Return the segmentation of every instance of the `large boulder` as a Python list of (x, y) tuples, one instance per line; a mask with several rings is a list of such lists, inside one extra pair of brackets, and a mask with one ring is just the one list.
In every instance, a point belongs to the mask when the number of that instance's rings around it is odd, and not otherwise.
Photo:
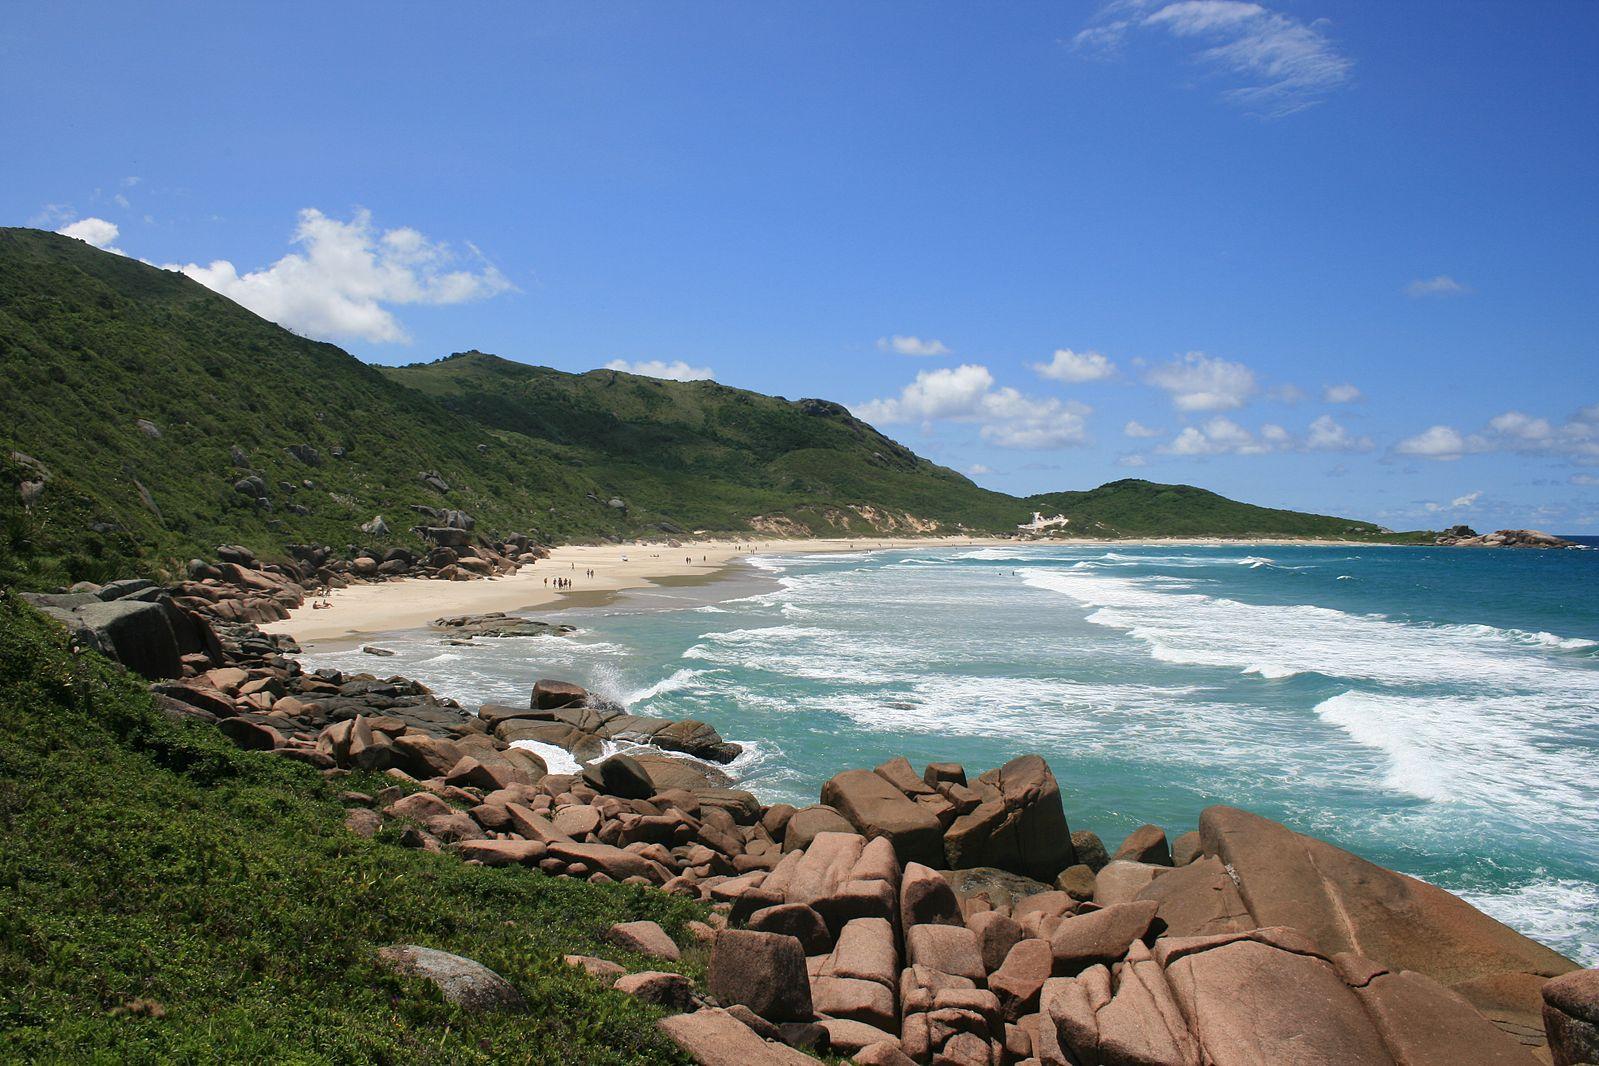
[(821, 833), (856, 833), (855, 828), (837, 811), (831, 807), (823, 805), (813, 805), (792, 812), (785, 825), (783, 848), (784, 852), (802, 851), (810, 846), (811, 842)]
[(548, 679), (540, 679), (535, 683), (531, 697), (531, 706), (535, 709), (551, 709), (572, 706), (583, 706), (589, 701), (589, 692), (582, 687), (571, 683)]
[(942, 855), (941, 829), (937, 818), (877, 774), (869, 770), (849, 770), (834, 776), (823, 787), (821, 796), (823, 803), (836, 809), (855, 829), (868, 838), (888, 837), (901, 863), (920, 862), (933, 867), (939, 866)]
[(67, 627), (73, 640), (121, 663), (130, 670), (152, 680), (182, 676), (182, 651), (173, 619), (178, 610), (166, 603), (133, 599), (100, 600), (91, 593), (80, 597), (58, 596), (49, 597), (24, 594), (24, 599)]
[(1599, 1062), (1599, 969), (1589, 969), (1560, 976), (1548, 982), (1542, 989), (1544, 1022), (1555, 1066), (1574, 1066), (1579, 1063)]
[(950, 869), (990, 866), (1007, 870), (1049, 883), (1063, 870), (1077, 862), (1057, 783), (1045, 760), (1036, 755), (1024, 755), (982, 775), (979, 780), (985, 799), (976, 809), (955, 819), (944, 836), (944, 851)]
[(744, 1004), (761, 1017), (773, 1022), (808, 1022), (814, 1017), (804, 950), (800, 941), (793, 936), (749, 930), (723, 929), (716, 933), (706, 974), (710, 994), (723, 1004)]
[(379, 963), (396, 974), (424, 979), (436, 987), (448, 1003), (468, 1010), (477, 1011), (522, 1006), (524, 1001), (519, 992), (504, 978), (473, 960), (434, 949), (411, 945), (383, 947), (378, 953)]
[(781, 1044), (768, 1042), (725, 1010), (712, 1008), (663, 1018), (657, 1024), (658, 1028), (674, 1041), (698, 1066), (814, 1066), (816, 1059)]
[(1537, 993), (1543, 979), (1578, 969), (1575, 963), (1494, 920), (1445, 890), (1378, 866), (1320, 840), (1297, 834), (1280, 824), (1232, 807), (1212, 806), (1200, 815), (1202, 850), (1225, 866), (1253, 926), (1290, 926), (1305, 934), (1327, 953), (1348, 952), (1389, 968), (1420, 972), (1457, 991), (1492, 1018), (1508, 1025), (1539, 1026), (1543, 1005)]
[(598, 792), (627, 799), (647, 799), (657, 791), (648, 771), (634, 759), (624, 755), (613, 755), (602, 762), (584, 768), (583, 781)]

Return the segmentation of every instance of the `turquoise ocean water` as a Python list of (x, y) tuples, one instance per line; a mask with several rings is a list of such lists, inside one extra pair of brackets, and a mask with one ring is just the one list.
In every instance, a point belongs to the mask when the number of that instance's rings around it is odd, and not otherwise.
[(1240, 805), (1462, 894), (1489, 913), (1589, 965), (1599, 965), (1599, 553), (1328, 546), (1242, 547), (1110, 546), (922, 550), (755, 558), (741, 581), (628, 596), (613, 607), (566, 613), (583, 631), (575, 640), (519, 639), (451, 649), (429, 634), (396, 634), (381, 641), (398, 656), (380, 661), (351, 650), (307, 655), (308, 664), (413, 676), (464, 702), (523, 702), (534, 677), (573, 679), (624, 701), (638, 714), (702, 718), (748, 749), (729, 769), (766, 801), (812, 802), (830, 774), (903, 754), (916, 763), (955, 759), (974, 773), (1028, 751), (1045, 755), (1061, 782), (1072, 827), (1094, 829), (1111, 844), (1145, 821), (1182, 833), (1211, 802)]

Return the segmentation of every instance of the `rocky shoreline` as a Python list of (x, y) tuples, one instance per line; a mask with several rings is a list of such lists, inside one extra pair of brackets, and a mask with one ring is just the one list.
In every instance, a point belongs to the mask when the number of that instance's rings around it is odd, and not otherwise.
[(1556, 549), (1581, 549), (1581, 545), (1539, 530), (1523, 529), (1506, 529), (1480, 535), (1469, 526), (1457, 525), (1438, 535), (1435, 539), (1437, 545), (1462, 547)]
[[(532, 685), (527, 705), (464, 708), (405, 678), (300, 669), (294, 641), (256, 628), (304, 601), (309, 588), (416, 571), (418, 559), (332, 565), (314, 551), (292, 568), (261, 563), (243, 549), (225, 548), (172, 588), (134, 580), (25, 598), (66, 625), (79, 645), (101, 651), (145, 677), (166, 713), (215, 725), (240, 747), (307, 763), (334, 779), (355, 769), (385, 773), (393, 783), (374, 793), (344, 792), (349, 830), (369, 837), (393, 823), (400, 844), (550, 875), (629, 883), (705, 901), (710, 915), (692, 931), (709, 946), (706, 988), (668, 971), (627, 974), (603, 959), (569, 958), (603, 982), (669, 1010), (660, 1027), (701, 1064), (813, 1063), (807, 1052), (849, 1056), (858, 1063), (1063, 1064), (1384, 1063), (1425, 1066), (1466, 1063), (1577, 1063), (1599, 1060), (1599, 976), (1505, 927), (1454, 896), (1243, 810), (1215, 805), (1200, 813), (1197, 831), (1170, 840), (1163, 828), (1145, 825), (1111, 850), (1092, 833), (1069, 829), (1060, 784), (1043, 758), (1026, 754), (976, 776), (954, 763), (915, 768), (905, 759), (838, 772), (812, 806), (764, 805), (717, 767), (739, 754), (709, 723), (636, 717), (576, 686), (548, 678)], [(410, 945), (385, 950), (383, 964), (432, 979), (451, 1001), (485, 1010), (515, 1002), (516, 989), (472, 961)], [(439, 619), (444, 640), (551, 635), (544, 624), (501, 615)], [(633, 951), (675, 961), (681, 949), (651, 923), (628, 923), (611, 934)], [(583, 767), (579, 774), (555, 773), (519, 740), (561, 746)], [(505, 545), (483, 564), (501, 570), (537, 560), (529, 545)], [(463, 556), (421, 561), (443, 578)], [(612, 743), (634, 744), (629, 754), (604, 755)]]

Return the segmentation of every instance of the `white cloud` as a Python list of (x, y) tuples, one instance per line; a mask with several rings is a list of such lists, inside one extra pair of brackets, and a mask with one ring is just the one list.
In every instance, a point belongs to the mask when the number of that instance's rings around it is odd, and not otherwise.
[(1217, 411), (1240, 407), (1253, 395), (1257, 387), (1253, 372), (1242, 364), (1209, 357), (1201, 352), (1189, 352), (1184, 356), (1148, 372), (1145, 379), (1148, 383), (1169, 393), (1176, 408), (1183, 411)]
[(406, 342), (409, 336), (388, 307), (392, 305), (449, 305), (489, 298), (514, 288), (498, 270), (468, 245), (471, 266), (460, 268), (461, 257), (444, 243), (432, 241), (408, 226), (379, 232), (367, 210), (358, 210), (349, 222), (328, 217), (312, 207), (301, 211), (292, 242), (303, 250), (287, 254), (268, 267), (241, 275), (231, 261), (217, 260), (207, 265), (169, 266), (283, 326), (318, 338), (358, 338), (374, 342)]
[(1393, 447), (1398, 454), (1441, 461), (1457, 460), (1468, 451), (1478, 450), (1454, 428), (1446, 425), (1435, 425), (1420, 433), (1402, 440)]
[(1118, 460), (1118, 464), (1122, 466), (1136, 468), (1146, 466), (1148, 462), (1147, 458), (1143, 455), (1134, 453), (1121, 456)]
[(1299, 387), (1291, 383), (1285, 383), (1270, 389), (1269, 398), (1278, 402), (1289, 404), (1297, 404), (1307, 399), (1307, 394)]
[(1051, 362), (1032, 364), (1032, 369), (1043, 377), (1066, 383), (1082, 383), (1109, 379), (1116, 374), (1116, 367), (1107, 357), (1097, 352), (1091, 351), (1081, 353), (1065, 348), (1054, 351)]
[(1263, 454), (1271, 449), (1271, 443), (1259, 439), (1246, 428), (1223, 416), (1216, 416), (1199, 427), (1187, 426), (1170, 442), (1156, 449), (1164, 454), (1186, 457), (1199, 457), (1228, 454), (1247, 455)]
[(879, 350), (907, 356), (930, 357), (952, 354), (952, 350), (939, 340), (930, 338), (924, 339), (914, 335), (897, 335), (879, 338), (876, 343)]
[(978, 476), (992, 474), (994, 471), (985, 464), (977, 463), (970, 466), (967, 471), (970, 476)]
[(1354, 435), (1344, 426), (1336, 421), (1331, 415), (1323, 414), (1311, 422), (1303, 445), (1306, 450), (1317, 451), (1370, 451), (1374, 444), (1369, 437)]
[(1169, 442), (1155, 449), (1161, 454), (1185, 457), (1202, 457), (1222, 455), (1248, 456), (1287, 452), (1354, 452), (1370, 450), (1373, 446), (1371, 438), (1353, 435), (1329, 416), (1323, 415), (1312, 422), (1302, 438), (1279, 424), (1264, 423), (1254, 432), (1224, 416), (1216, 416), (1197, 426), (1185, 427)]
[(114, 245), (119, 235), (119, 228), (115, 223), (96, 217), (87, 217), (57, 228), (56, 233), (84, 241), (94, 247), (122, 254)]
[(1161, 32), (1196, 46), (1196, 58), (1234, 81), (1223, 97), (1252, 111), (1276, 118), (1311, 106), (1349, 82), (1354, 64), (1327, 36), (1327, 20), (1306, 21), (1245, 0), (1115, 0), (1101, 8), (1093, 23), (1073, 37), (1076, 49), (1107, 55), (1117, 55), (1129, 36), (1137, 31)]
[(1518, 411), (1508, 411), (1490, 420), (1489, 427), (1493, 432), (1507, 437), (1529, 442), (1542, 442), (1551, 440), (1555, 435), (1555, 430), (1546, 419), (1533, 417)]
[(1583, 408), (1559, 423), (1512, 410), (1493, 417), (1479, 432), (1464, 434), (1450, 426), (1438, 425), (1399, 442), (1394, 449), (1396, 453), (1443, 461), (1455, 460), (1467, 454), (1498, 452), (1566, 459), (1581, 462), (1599, 462), (1599, 403)]
[(1449, 506), (1456, 509), (1462, 509), (1472, 507), (1482, 495), (1482, 491), (1478, 490), (1467, 493), (1454, 499)]
[(1358, 402), (1364, 398), (1360, 389), (1354, 385), (1349, 383), (1324, 386), (1322, 397), (1325, 402), (1335, 404), (1346, 404)]
[(1446, 275), (1438, 275), (1431, 278), (1414, 280), (1405, 285), (1404, 292), (1412, 298), (1441, 297), (1464, 295), (1471, 291), (1469, 287)]
[(1599, 485), (1599, 476), (1591, 475), (1583, 473), (1572, 474), (1567, 481), (1572, 484), (1586, 486), (1594, 486)]
[(854, 413), (868, 422), (885, 424), (947, 421), (980, 425), (981, 438), (1003, 448), (1042, 449), (1087, 443), (1085, 416), (1092, 410), (1084, 404), (1050, 397), (1030, 397), (1011, 387), (997, 387), (990, 371), (982, 365), (964, 364), (957, 367), (922, 371), (895, 397), (874, 400), (853, 407)]
[(1164, 430), (1146, 426), (1135, 420), (1128, 420), (1123, 429), (1124, 435), (1130, 438), (1141, 439), (1155, 438), (1163, 435)]
[(667, 362), (656, 360), (629, 362), (619, 358), (606, 363), (604, 369), (618, 371), (637, 375), (677, 381), (709, 380), (714, 378), (714, 373), (710, 367), (694, 367), (681, 360)]

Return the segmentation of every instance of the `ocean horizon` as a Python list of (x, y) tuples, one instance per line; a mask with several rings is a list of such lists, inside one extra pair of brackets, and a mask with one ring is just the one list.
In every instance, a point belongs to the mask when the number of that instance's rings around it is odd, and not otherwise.
[[(1113, 848), (1131, 829), (1154, 822), (1173, 836), (1195, 827), (1200, 810), (1214, 802), (1241, 806), (1457, 893), (1501, 921), (1589, 966), (1599, 963), (1599, 673), (1599, 553), (1341, 545), (1113, 545), (869, 550), (831, 555), (770, 554), (752, 557), (730, 581), (625, 595), (610, 606), (540, 614), (581, 627), (573, 638), (523, 638), (446, 648), (434, 632), (391, 633), (379, 642), (396, 656), (377, 661), (354, 648), (308, 651), (305, 666), (409, 675), (466, 705), (524, 702), (536, 677), (576, 681), (646, 715), (703, 719), (746, 750), (727, 770), (765, 802), (813, 803), (828, 776), (892, 759), (962, 762), (973, 774), (1030, 751), (1045, 756), (1060, 780), (1071, 827), (1094, 830)], [(555, 770), (570, 759), (561, 749), (539, 746)]]

